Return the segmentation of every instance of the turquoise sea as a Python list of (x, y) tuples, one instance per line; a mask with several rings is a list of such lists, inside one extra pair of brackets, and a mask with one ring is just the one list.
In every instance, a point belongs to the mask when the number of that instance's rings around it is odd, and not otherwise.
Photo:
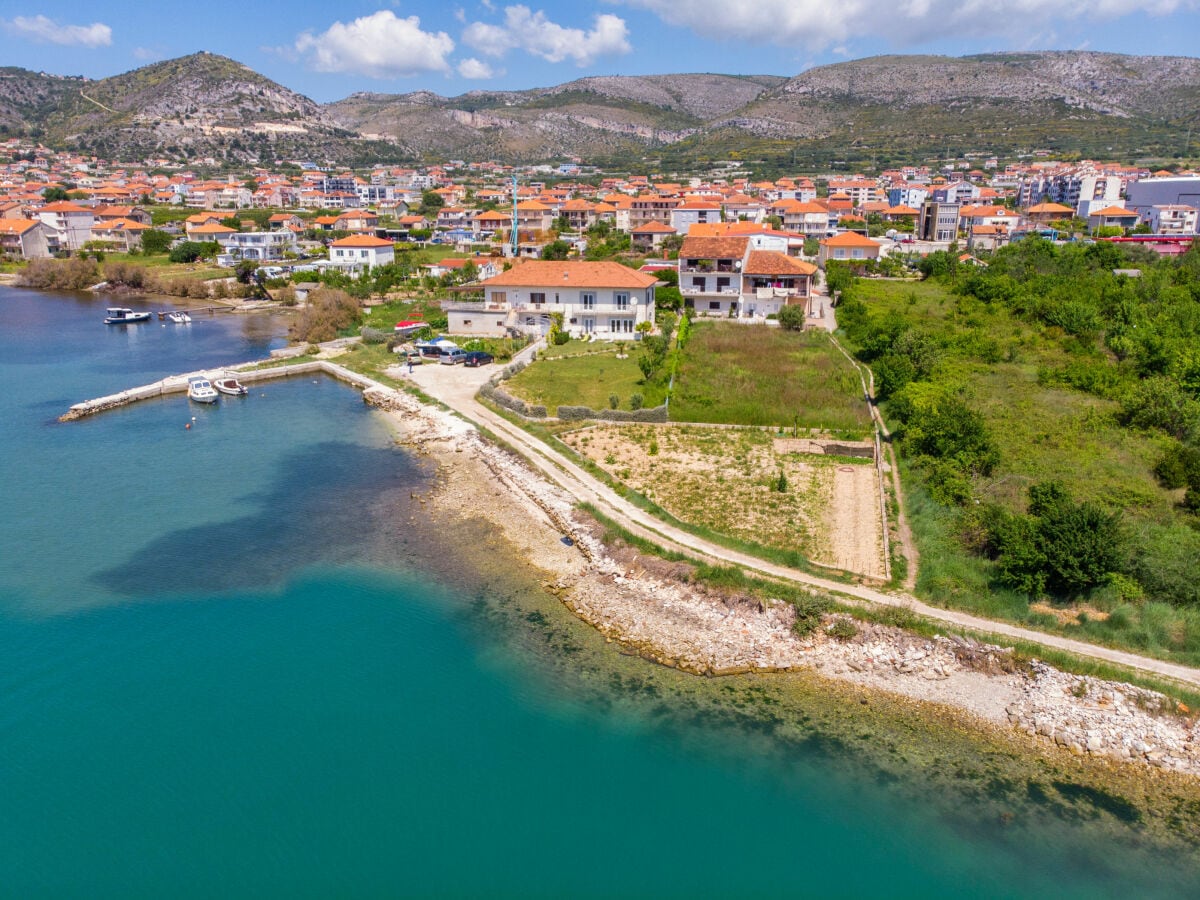
[(246, 398), (203, 408), (174, 396), (69, 424), (55, 420), (71, 403), (193, 368), (266, 356), (283, 325), (267, 316), (197, 316), (191, 326), (105, 327), (101, 299), (0, 289), (0, 897), (782, 897), (1187, 897), (1200, 895), (1200, 793), (1173, 792), (1161, 817), (1123, 784), (1105, 791), (1064, 764), (1029, 761), (956, 729), (924, 730), (877, 697), (841, 698), (800, 679), (700, 679), (623, 655), (538, 590), (537, 578), (492, 549), (486, 527), (430, 519), (411, 497), (430, 484), (429, 467), (395, 446), (385, 420), (362, 404), (356, 392), (324, 378), (265, 383)]

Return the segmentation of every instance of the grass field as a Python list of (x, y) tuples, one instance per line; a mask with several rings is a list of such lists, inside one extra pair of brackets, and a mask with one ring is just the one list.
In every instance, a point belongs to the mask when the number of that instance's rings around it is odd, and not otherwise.
[(670, 415), (673, 421), (812, 428), (860, 437), (870, 433), (870, 414), (863, 399), (860, 379), (850, 362), (833, 346), (827, 334), (818, 331), (796, 332), (771, 327), (697, 321), (685, 348), (671, 403)]
[(610, 408), (610, 395), (618, 396), (620, 409), (629, 410), (631, 395), (642, 394), (644, 407), (658, 406), (665, 400), (665, 392), (659, 384), (644, 384), (635, 353), (629, 353), (625, 359), (618, 359), (615, 346), (610, 352), (538, 360), (506, 383), (506, 390), (530, 403), (545, 405), (551, 415), (555, 415), (559, 405), (580, 405), (598, 409)]

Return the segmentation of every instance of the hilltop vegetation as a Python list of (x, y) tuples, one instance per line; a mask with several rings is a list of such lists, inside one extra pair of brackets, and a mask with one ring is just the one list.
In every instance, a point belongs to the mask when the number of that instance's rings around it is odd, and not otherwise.
[[(1102, 639), (1200, 656), (1200, 319), (1200, 247), (1173, 261), (1104, 244), (1064, 247), (1031, 238), (996, 253), (986, 268), (959, 265), (954, 254), (935, 254), (921, 264), (930, 277), (920, 284), (857, 281), (839, 308), (839, 321), (860, 358), (872, 366), (886, 419), (895, 428), (914, 504), (914, 525), (923, 542), (919, 589), (933, 600), (1050, 624), (1035, 602), (1090, 602), (1097, 613), (1082, 625)], [(1141, 277), (1113, 274), (1119, 268), (1140, 268)]]
[(601, 166), (645, 168), (648, 162), (687, 171), (721, 160), (741, 160), (760, 173), (799, 168), (853, 169), (969, 152), (1005, 155), (1042, 149), (1094, 158), (1189, 156), (1189, 129), (1200, 112), (1200, 60), (1184, 57), (1133, 57), (1099, 52), (996, 54), (972, 57), (884, 56), (814, 68), (790, 79), (768, 75), (682, 74), (590, 77), (555, 86), (510, 92), (474, 91), (449, 99), (426, 91), (399, 95), (360, 93), (324, 107), (227, 58), (202, 52), (97, 81), (71, 79), (14, 69), (0, 69), (0, 128), (44, 135), (51, 146), (87, 150), (102, 155), (212, 156), (246, 161), (300, 156), (345, 164), (451, 158), (537, 163), (577, 157)]

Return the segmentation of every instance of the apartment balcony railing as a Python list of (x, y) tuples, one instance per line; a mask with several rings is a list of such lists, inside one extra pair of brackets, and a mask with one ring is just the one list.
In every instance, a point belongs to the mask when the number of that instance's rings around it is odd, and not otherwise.
[(703, 295), (736, 296), (741, 294), (740, 290), (732, 287), (724, 288), (703, 288), (691, 286), (681, 286), (680, 289), (681, 294), (690, 296)]

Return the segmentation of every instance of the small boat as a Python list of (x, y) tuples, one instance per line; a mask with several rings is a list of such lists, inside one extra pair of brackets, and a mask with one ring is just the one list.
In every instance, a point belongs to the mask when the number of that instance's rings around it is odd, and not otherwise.
[(206, 377), (200, 376), (194, 376), (188, 379), (188, 398), (193, 401), (205, 403), (212, 403), (216, 401), (219, 395)]
[(114, 325), (129, 324), (149, 321), (151, 318), (151, 312), (135, 312), (131, 309), (127, 308), (107, 308), (104, 323), (108, 325)]
[(213, 380), (212, 386), (220, 393), (232, 396), (244, 396), (248, 394), (248, 389), (243, 385), (234, 376), (227, 376)]
[(176, 324), (188, 324), (192, 322), (190, 315), (184, 311), (175, 311), (168, 313), (167, 318), (172, 322)]

